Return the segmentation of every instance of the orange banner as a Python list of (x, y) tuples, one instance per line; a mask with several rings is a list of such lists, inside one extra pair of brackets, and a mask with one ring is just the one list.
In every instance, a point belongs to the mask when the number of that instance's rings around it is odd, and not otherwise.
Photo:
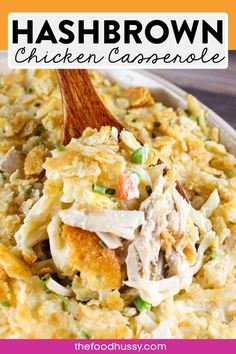
[(186, 0), (166, 0), (162, 1), (154, 0), (121, 0), (117, 1), (99, 0), (95, 1), (87, 0), (62, 0), (42, 0), (38, 1), (20, 0), (1, 0), (0, 3), (0, 50), (7, 50), (7, 24), (8, 14), (11, 12), (224, 12), (228, 13), (229, 19), (229, 49), (236, 50), (236, 0), (200, 0), (196, 1)]

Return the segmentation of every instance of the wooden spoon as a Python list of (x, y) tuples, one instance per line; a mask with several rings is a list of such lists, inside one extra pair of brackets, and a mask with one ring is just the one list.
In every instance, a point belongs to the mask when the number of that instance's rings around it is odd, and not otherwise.
[(83, 69), (58, 69), (57, 74), (61, 91), (63, 106), (64, 119), (62, 139), (62, 144), (64, 145), (68, 144), (73, 137), (77, 138), (81, 136), (84, 129), (88, 127), (100, 129), (103, 126), (111, 126), (116, 127), (120, 132), (123, 128), (122, 126), (104, 105), (98, 95), (89, 77), (87, 70)]

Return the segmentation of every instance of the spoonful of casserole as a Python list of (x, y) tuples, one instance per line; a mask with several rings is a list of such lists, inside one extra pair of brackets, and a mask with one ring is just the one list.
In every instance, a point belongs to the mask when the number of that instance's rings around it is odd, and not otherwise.
[(208, 203), (197, 211), (190, 204), (178, 180), (178, 176), (173, 166), (166, 166), (159, 157), (157, 151), (148, 144), (142, 145), (131, 132), (125, 130), (106, 108), (93, 87), (87, 71), (83, 70), (58, 70), (58, 76), (62, 94), (64, 115), (63, 145), (52, 151), (52, 157), (48, 157), (44, 165), (47, 179), (45, 183), (43, 195), (30, 211), (21, 227), (15, 236), (18, 248), (29, 263), (37, 262), (37, 253), (34, 247), (45, 239), (49, 240), (51, 257), (58, 271), (65, 276), (71, 276), (78, 272), (88, 288), (95, 291), (119, 289), (125, 286), (136, 289), (144, 300), (155, 306), (165, 299), (174, 295), (191, 284), (193, 276), (201, 267), (205, 250), (212, 244), (215, 235), (208, 217), (212, 211), (210, 205), (216, 207), (219, 197), (215, 190), (210, 197), (215, 203)]

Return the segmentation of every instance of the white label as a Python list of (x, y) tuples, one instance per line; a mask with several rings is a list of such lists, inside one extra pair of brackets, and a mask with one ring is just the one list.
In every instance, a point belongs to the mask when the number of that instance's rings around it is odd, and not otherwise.
[(184, 68), (208, 68), (217, 69), (228, 68), (228, 16), (224, 13), (82, 13), (10, 13), (8, 20), (8, 27), (9, 67), (14, 68), (149, 68)]

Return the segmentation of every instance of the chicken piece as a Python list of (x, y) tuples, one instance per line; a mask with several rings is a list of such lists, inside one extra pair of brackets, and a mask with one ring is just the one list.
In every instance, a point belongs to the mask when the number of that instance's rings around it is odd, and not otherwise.
[[(138, 235), (129, 246), (127, 260), (126, 258), (128, 281), (124, 283), (132, 287), (136, 287), (145, 301), (151, 302), (155, 306), (165, 299), (176, 294), (179, 290), (187, 287), (192, 279), (192, 272), (190, 266), (196, 259), (195, 239), (190, 238), (187, 220), (189, 218), (191, 207), (188, 203), (176, 188), (176, 182), (169, 183), (166, 175), (161, 175), (156, 183), (151, 196), (142, 203), (140, 209), (144, 211), (145, 215), (145, 221)], [(185, 246), (192, 246), (195, 251), (193, 260), (192, 253), (190, 263), (187, 257), (190, 252), (183, 253)], [(173, 287), (173, 281), (176, 286)]]
[(26, 176), (35, 175), (37, 175), (41, 173), (43, 169), (43, 165), (45, 158), (45, 151), (44, 147), (40, 146), (36, 146), (27, 154), (24, 165), (24, 171)]
[(127, 239), (133, 239), (136, 228), (141, 225), (144, 221), (144, 215), (143, 211), (123, 210), (97, 209), (93, 210), (81, 211), (74, 208), (69, 209), (58, 212), (64, 224), (72, 226), (79, 227), (85, 230), (98, 233), (100, 232), (111, 233), (117, 236)]
[(101, 240), (102, 241), (104, 242), (106, 246), (110, 249), (116, 249), (122, 246), (122, 242), (121, 242), (120, 238), (111, 233), (97, 232), (97, 234)]
[(70, 249), (69, 256), (69, 264), (75, 269), (81, 272), (82, 276), (86, 278), (88, 285), (92, 290), (113, 289), (118, 289), (121, 287), (123, 278), (123, 270), (119, 259), (114, 250), (106, 248), (101, 242), (98, 236), (94, 233), (66, 225), (64, 225), (62, 229), (62, 238), (67, 241)]
[(10, 174), (17, 170), (17, 169), (21, 170), (23, 168), (24, 164), (24, 155), (22, 152), (18, 151), (13, 147), (6, 153), (6, 154), (2, 159), (0, 163), (0, 170), (2, 170), (2, 171)]
[(154, 104), (154, 101), (152, 96), (149, 90), (145, 87), (129, 87), (123, 91), (123, 97), (127, 98), (128, 99), (130, 104), (129, 107), (130, 108), (135, 108), (147, 106), (150, 106)]
[(158, 262), (158, 255), (161, 249), (165, 254), (165, 258), (169, 257), (172, 253), (173, 247), (177, 248), (181, 257), (182, 257), (181, 253), (187, 242), (195, 242), (188, 238), (188, 233), (187, 219), (190, 213), (191, 208), (187, 201), (182, 197), (176, 189), (176, 183), (168, 183), (165, 177), (161, 176), (151, 196), (141, 204), (141, 208), (145, 213), (146, 222), (143, 225), (139, 235), (130, 246), (130, 250), (134, 245), (136, 250), (141, 258), (143, 267), (143, 273), (145, 277), (154, 279), (162, 277), (162, 274), (157, 274), (155, 268)]

